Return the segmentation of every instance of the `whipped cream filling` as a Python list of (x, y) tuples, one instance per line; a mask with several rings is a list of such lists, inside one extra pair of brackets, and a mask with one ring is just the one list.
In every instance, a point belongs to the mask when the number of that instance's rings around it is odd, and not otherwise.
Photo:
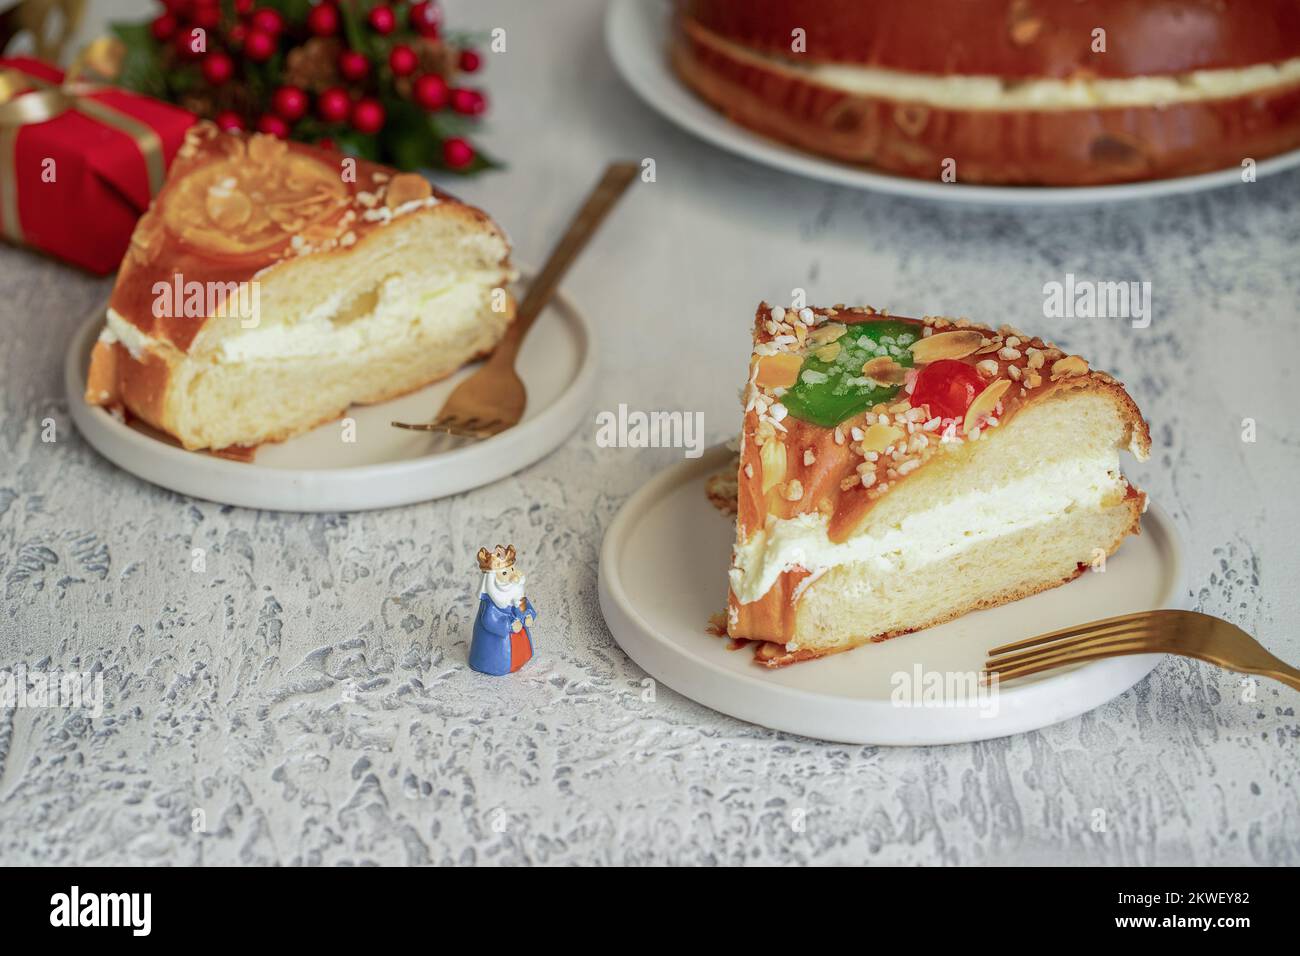
[(1233, 97), (1300, 81), (1300, 58), (1233, 69), (1196, 70), (1178, 74), (1117, 78), (1098, 78), (1013, 80), (991, 75), (935, 75), (837, 63), (807, 63), (756, 52), (710, 33), (709, 42), (725, 48), (731, 56), (783, 67), (823, 86), (855, 94), (925, 104), (940, 108), (1005, 110), (1016, 109), (1038, 110), (1163, 105)]
[(734, 548), (729, 582), (740, 603), (752, 603), (768, 592), (782, 572), (802, 567), (817, 576), (843, 563), (866, 562), (882, 576), (909, 572), (935, 562), (947, 560), (969, 548), (1060, 519), (1064, 514), (1079, 509), (1094, 510), (1125, 495), (1126, 485), (1120, 474), (1117, 451), (1072, 459), (1042, 467), (1030, 475), (985, 491), (974, 489), (921, 512), (908, 515), (900, 524), (879, 534), (861, 534), (835, 544), (828, 537), (829, 518), (816, 512), (782, 520), (769, 515), (765, 527)]
[[(337, 292), (323, 298), (317, 307), (293, 320), (272, 322), (261, 320), (256, 326), (227, 334), (214, 344), (220, 361), (235, 363), (302, 357), (335, 357), (363, 353), (379, 343), (403, 336), (405, 326), (442, 312), (460, 315), (482, 309), (501, 279), (500, 270), (446, 276), (444, 282), (429, 276), (390, 276), (360, 295)], [(117, 312), (109, 308), (100, 340), (107, 343), (121, 342), (137, 360), (145, 351), (171, 347), (142, 331)]]

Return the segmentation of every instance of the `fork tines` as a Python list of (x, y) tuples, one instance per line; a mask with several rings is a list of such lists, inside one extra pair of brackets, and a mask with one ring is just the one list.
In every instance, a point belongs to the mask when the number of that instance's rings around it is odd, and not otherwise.
[(464, 419), (454, 416), (443, 416), (430, 423), (415, 423), (391, 422), (391, 426), (418, 431), (440, 431), (459, 437), (480, 439), (492, 436), (502, 429), (504, 423), (499, 419), (482, 419), (475, 417)]
[(986, 679), (995, 675), (1000, 682), (1075, 663), (1132, 653), (1140, 653), (1148, 649), (1149, 640), (1160, 628), (1160, 620), (1156, 612), (1141, 612), (1101, 620), (1051, 632), (1025, 640), (997, 647), (989, 651), (984, 673)]

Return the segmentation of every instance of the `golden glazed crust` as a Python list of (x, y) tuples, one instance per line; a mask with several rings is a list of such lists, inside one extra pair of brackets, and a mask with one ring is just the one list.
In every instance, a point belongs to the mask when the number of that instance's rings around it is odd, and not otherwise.
[(680, 19), (672, 41), (671, 62), (681, 79), (708, 103), (742, 126), (809, 152), (910, 177), (939, 181), (947, 170), (960, 182), (1017, 185), (1093, 185), (1182, 176), (1239, 166), (1244, 158), (1261, 159), (1300, 147), (1300, 83), (1291, 82), (1237, 96), (1146, 105), (1051, 109), (953, 108), (851, 92), (819, 83), (807, 73), (737, 46), (688, 19)]
[[(1226, 3), (1221, 0), (889, 0), (677, 0), (680, 12), (721, 37), (769, 54), (790, 55), (793, 29), (803, 30), (808, 59), (941, 75), (990, 75), (1017, 78), (1093, 76), (1119, 78), (1241, 67), (1300, 57), (1300, 5), (1293, 0), (1252, 0), (1247, 4)], [(1105, 52), (1094, 51), (1093, 30), (1105, 29), (1108, 41)]]
[[(1121, 383), (1040, 338), (1004, 325), (997, 330), (964, 320), (930, 317), (922, 320), (893, 316), (869, 308), (784, 310), (761, 303), (757, 311), (737, 478), (737, 544), (744, 544), (772, 518), (780, 520), (817, 512), (827, 517), (829, 540), (842, 543), (862, 529), (874, 504), (934, 462), (941, 461), (945, 448), (953, 449), (1011, 421), (1025, 408), (1069, 391), (1087, 390), (1103, 394), (1114, 403), (1127, 431), (1127, 445), (1140, 459), (1149, 455), (1150, 429)], [(1002, 390), (995, 405), (965, 421), (949, 423), (930, 416), (928, 406), (911, 407), (908, 385), (892, 400), (829, 429), (788, 416), (777, 392), (765, 385), (766, 362), (779, 364), (782, 354), (799, 356), (817, 348), (817, 330), (840, 324), (848, 328), (881, 321), (900, 322), (920, 328), (923, 338), (912, 348), (919, 366), (942, 357), (975, 367), (991, 395), (995, 385)], [(734, 638), (770, 642), (782, 652), (758, 658), (764, 663), (788, 663), (824, 653), (806, 650), (787, 655), (782, 647), (795, 633), (800, 599), (810, 571), (800, 568), (783, 571), (769, 590), (756, 600), (745, 604), (730, 592), (728, 634)], [(1146, 496), (1130, 487), (1133, 515), (1129, 533), (1136, 532)], [(993, 595), (967, 608), (995, 606), (1033, 592), (1024, 590), (1003, 596)], [(954, 350), (954, 336), (969, 344), (948, 355), (934, 349)], [(865, 636), (854, 646), (901, 632)], [(929, 347), (935, 358), (922, 358)]]

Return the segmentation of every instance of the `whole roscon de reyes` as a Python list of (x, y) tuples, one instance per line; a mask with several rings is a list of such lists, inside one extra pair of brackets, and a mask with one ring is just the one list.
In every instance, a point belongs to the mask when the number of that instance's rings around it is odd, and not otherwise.
[(419, 388), (494, 349), (513, 317), (513, 302), (503, 290), (513, 277), (506, 236), (486, 214), (434, 189), (421, 177), (265, 136), (224, 133), (208, 122), (192, 127), (160, 194), (138, 224), (111, 297), (104, 330), (92, 354), (85, 400), (125, 411), (175, 438), (187, 449), (240, 450), (283, 439), (341, 416), (351, 404), (379, 402)]
[(756, 660), (773, 667), (830, 654), (936, 624), (976, 609), (992, 607), (1067, 582), (1115, 551), (1127, 535), (1137, 533), (1147, 499), (1119, 471), (1121, 448), (1145, 460), (1150, 448), (1149, 429), (1121, 383), (1038, 338), (1005, 326), (996, 331), (961, 320), (897, 318), (868, 308), (785, 309), (762, 304), (756, 318), (737, 477), (737, 533), (730, 576), (727, 634), (756, 642)]
[(1088, 185), (1182, 176), (1242, 165), (1300, 147), (1300, 2), (1289, 0), (935, 0), (677, 0), (670, 52), (675, 71), (691, 90), (736, 123), (805, 151), (901, 175), (936, 181), (1061, 186)]

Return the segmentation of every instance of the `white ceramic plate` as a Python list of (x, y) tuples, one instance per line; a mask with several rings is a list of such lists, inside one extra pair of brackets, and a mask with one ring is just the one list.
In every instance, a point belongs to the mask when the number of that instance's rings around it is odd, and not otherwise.
[[(804, 153), (731, 123), (677, 80), (668, 63), (668, 5), (654, 0), (612, 0), (607, 9), (605, 31), (609, 54), (625, 80), (640, 97), (669, 120), (718, 147), (792, 173), (874, 191), (938, 201), (1004, 205), (1050, 205), (1123, 201), (1241, 184), (1239, 167), (1191, 176), (1146, 182), (1090, 187), (998, 187), (924, 181), (882, 173)], [(1258, 162), (1255, 174), (1260, 177), (1300, 165), (1300, 149)]]
[(1101, 573), (1086, 573), (1071, 583), (995, 609), (971, 613), (949, 623), (823, 659), (769, 671), (752, 662), (752, 648), (727, 650), (729, 641), (704, 633), (709, 616), (726, 608), (726, 576), (735, 523), (718, 513), (705, 498), (704, 481), (727, 463), (731, 453), (719, 445), (698, 459), (667, 468), (631, 497), (608, 528), (601, 548), (598, 590), (602, 611), (615, 640), (653, 678), (713, 709), (769, 728), (837, 742), (886, 745), (926, 745), (980, 740), (1033, 730), (1076, 716), (1124, 692), (1153, 669), (1162, 654), (1115, 658), (1009, 683), (992, 697), (963, 695), (960, 683), (946, 699), (960, 706), (901, 706), (894, 698), (925, 703), (927, 681), (979, 673), (987, 649), (1048, 631), (1137, 610), (1178, 606), (1182, 598), (1180, 549), (1174, 527), (1155, 505), (1143, 517), (1143, 534), (1126, 542)]
[(182, 450), (143, 425), (126, 425), (101, 408), (86, 405), (83, 399), (90, 350), (102, 326), (102, 308), (74, 336), (65, 358), (65, 386), (74, 421), (87, 441), (109, 460), (140, 478), (180, 493), (217, 502), (255, 508), (303, 512), (353, 511), (390, 507), (435, 499), (493, 482), (536, 462), (561, 444), (581, 420), (593, 398), (595, 382), (595, 341), (587, 321), (563, 296), (557, 295), (529, 332), (516, 367), (528, 390), (528, 405), (520, 425), (480, 442), (466, 442), (437, 434), (392, 428), (390, 421), (432, 421), (447, 396), (477, 365), (417, 392), (378, 405), (353, 407), (346, 417), (355, 422), (355, 442), (344, 442), (342, 422), (332, 422), (285, 442), (263, 446), (250, 464)]

